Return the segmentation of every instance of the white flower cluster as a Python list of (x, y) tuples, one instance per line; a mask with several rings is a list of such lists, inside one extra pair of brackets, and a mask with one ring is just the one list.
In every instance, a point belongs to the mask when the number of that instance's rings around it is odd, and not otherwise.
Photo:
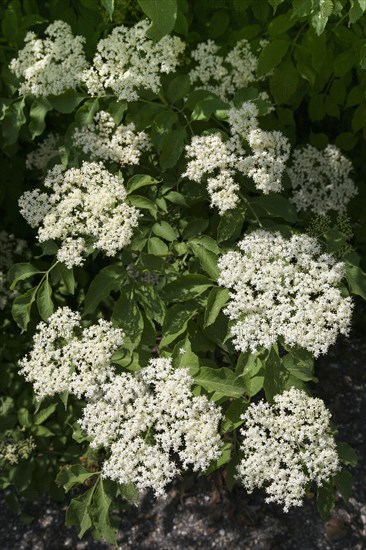
[(135, 125), (132, 123), (125, 125), (116, 125), (111, 115), (104, 111), (100, 111), (95, 115), (93, 123), (86, 127), (76, 129), (73, 136), (74, 145), (81, 148), (85, 154), (90, 154), (92, 158), (100, 159), (119, 163), (121, 166), (138, 164), (140, 159), (141, 152), (150, 148), (149, 138), (145, 132), (141, 132), (135, 133)]
[(178, 64), (178, 58), (185, 48), (185, 44), (178, 37), (164, 36), (157, 44), (145, 36), (149, 24), (148, 20), (143, 20), (130, 28), (123, 26), (116, 27), (108, 37), (99, 41), (96, 54), (93, 61), (93, 67), (84, 71), (83, 79), (85, 80), (89, 93), (93, 95), (101, 95), (110, 88), (119, 100), (134, 101), (138, 99), (138, 92), (139, 88), (149, 89), (157, 93), (160, 87), (160, 74), (173, 72)]
[(237, 469), (238, 477), (250, 493), (257, 487), (264, 487), (267, 494), (266, 502), (275, 502), (283, 505), (285, 513), (293, 506), (301, 506), (306, 490), (306, 485), (314, 481), (318, 486), (336, 474), (339, 468), (339, 462), (335, 442), (330, 429), (330, 414), (322, 400), (310, 397), (303, 391), (292, 388), (281, 395), (276, 395), (272, 406), (262, 401), (256, 404), (251, 404), (243, 416), (244, 424), (241, 432), (243, 439), (241, 449), (245, 455)]
[(339, 288), (344, 272), (344, 263), (337, 263), (332, 256), (322, 253), (316, 240), (306, 235), (293, 235), (288, 241), (279, 232), (271, 233), (261, 229), (246, 236), (238, 245), (241, 251), (229, 251), (219, 259), (218, 266), (220, 271), (219, 284), (233, 290), (230, 294), (231, 300), (224, 313), (235, 322), (231, 329), (236, 349), (243, 351), (250, 350), (255, 353), (261, 347), (268, 349), (281, 338), (290, 347), (300, 346), (317, 356), (326, 352), (335, 341), (339, 333), (348, 334), (352, 310), (352, 299), (343, 297)]
[(114, 368), (111, 364), (111, 356), (116, 349), (124, 343), (124, 333), (119, 329), (113, 328), (110, 322), (100, 319), (97, 324), (83, 329), (81, 325), (80, 314), (67, 307), (62, 307), (49, 317), (46, 323), (42, 322), (38, 324), (36, 333), (33, 339), (33, 347), (29, 355), (20, 360), (21, 373), (25, 376), (26, 380), (32, 383), (36, 397), (40, 399), (67, 391), (79, 397), (93, 398), (100, 390), (100, 386), (114, 375)]
[(281, 132), (277, 131), (268, 132), (260, 129), (250, 130), (248, 139), (249, 145), (252, 150), (253, 154), (239, 160), (238, 170), (254, 180), (257, 188), (265, 194), (272, 192), (280, 192), (282, 189), (282, 176), (286, 167), (286, 163), (290, 155), (290, 145), (287, 139)]
[(252, 53), (249, 42), (245, 39), (241, 39), (225, 58), (218, 54), (219, 46), (212, 40), (198, 44), (197, 48), (192, 53), (192, 58), (197, 62), (197, 66), (189, 72), (191, 84), (196, 84), (197, 88), (203, 88), (217, 95), (224, 101), (228, 102), (238, 89), (245, 87), (250, 83), (256, 80), (257, 57)]
[[(10, 282), (7, 273), (9, 269), (16, 260), (16, 256), (21, 256), (24, 254), (26, 247), (26, 241), (17, 238), (12, 234), (10, 234), (5, 231), (0, 231), (0, 310), (5, 309), (8, 303), (14, 299), (18, 294), (18, 290), (10, 290)], [(27, 252), (25, 256), (30, 256)]]
[(51, 194), (43, 193), (38, 189), (25, 192), (19, 200), (20, 211), (29, 224), (33, 227), (40, 226), (38, 233), (38, 240), (42, 242), (52, 239), (61, 240), (62, 244), (57, 254), (57, 259), (70, 268), (76, 265), (82, 265), (84, 259), (83, 255), (87, 250), (87, 237), (92, 238), (94, 248), (104, 250), (108, 256), (113, 256), (131, 241), (133, 229), (138, 223), (139, 211), (135, 208), (126, 204), (126, 190), (117, 176), (113, 175), (104, 168), (103, 164), (84, 162), (80, 169), (74, 168), (64, 171), (61, 165), (57, 165), (49, 171), (44, 182), (45, 187), (51, 190)]
[(352, 168), (352, 163), (341, 153), (340, 149), (333, 145), (328, 145), (322, 152), (309, 145), (305, 147), (294, 151), (292, 159), (292, 164), (288, 171), (292, 184), (293, 192), (291, 200), (298, 211), (309, 211), (321, 215), (331, 210), (344, 213), (351, 198), (357, 194), (357, 189), (350, 175)]
[(9, 68), (17, 77), (22, 79), (19, 89), (19, 95), (30, 95), (45, 97), (51, 94), (58, 95), (69, 89), (73, 89), (82, 82), (82, 74), (87, 65), (83, 49), (85, 38), (78, 36), (74, 37), (70, 27), (66, 22), (58, 20), (48, 26), (45, 32), (46, 37), (43, 41), (32, 32), (28, 32), (25, 38), (25, 47), (18, 53), (18, 57), (11, 61)]
[(150, 487), (159, 495), (163, 494), (166, 485), (179, 473), (180, 469), (173, 457), (173, 453), (179, 457), (183, 470), (191, 464), (195, 471), (204, 471), (212, 461), (220, 457), (220, 436), (218, 432), (218, 426), (221, 416), (219, 409), (204, 396), (193, 397), (191, 389), (193, 381), (187, 368), (173, 369), (171, 358), (150, 359), (149, 365), (136, 374), (124, 373), (116, 376), (108, 383), (103, 386), (103, 397), (89, 404), (85, 407), (80, 425), (87, 433), (91, 439), (91, 446), (97, 447), (101, 445), (110, 449), (110, 457), (103, 463), (102, 475), (122, 483), (134, 483), (140, 491)]
[(55, 159), (59, 154), (58, 147), (59, 137), (61, 137), (57, 134), (50, 133), (46, 138), (39, 143), (36, 149), (28, 154), (26, 158), (26, 168), (30, 170), (30, 169), (45, 170), (50, 160)]
[(289, 140), (279, 131), (266, 132), (258, 128), (258, 110), (254, 102), (244, 102), (240, 108), (232, 108), (228, 110), (228, 120), (231, 132), (230, 138), (225, 142), (219, 133), (200, 136), (194, 136), (190, 144), (186, 146), (186, 154), (188, 159), (187, 170), (181, 175), (197, 182), (201, 182), (207, 174), (215, 174), (207, 180), (207, 189), (211, 199), (211, 206), (217, 207), (221, 216), (228, 210), (235, 208), (239, 201), (239, 184), (234, 181), (235, 171), (239, 172), (253, 179), (257, 188), (266, 194), (279, 191), (283, 188), (281, 180), (290, 152)]

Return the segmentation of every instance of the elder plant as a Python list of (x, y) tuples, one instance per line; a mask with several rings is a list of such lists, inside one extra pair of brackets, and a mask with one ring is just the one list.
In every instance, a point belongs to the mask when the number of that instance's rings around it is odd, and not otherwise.
[[(54, 478), (68, 491), (79, 483), (81, 495), (71, 500), (65, 521), (78, 526), (81, 537), (89, 527), (95, 536), (115, 543), (117, 534), (109, 513), (123, 499), (136, 503), (140, 494), (151, 488), (157, 496), (165, 494), (171, 482), (188, 470), (208, 474), (225, 467), (228, 489), (238, 483), (250, 492), (260, 487), (266, 494), (266, 501), (278, 503), (286, 511), (301, 504), (316, 489), (319, 512), (325, 516), (334, 504), (334, 489), (348, 497), (351, 479), (347, 466), (355, 464), (355, 452), (339, 438), (325, 402), (313, 396), (314, 358), (326, 353), (341, 335), (349, 335), (356, 293), (365, 297), (365, 280), (357, 252), (352, 246), (352, 219), (346, 215), (359, 189), (352, 163), (335, 143), (319, 149), (312, 144), (299, 142), (282, 120), (272, 85), (273, 67), (262, 68), (271, 43), (264, 35), (223, 44), (173, 29), (176, 14), (151, 14), (147, 2), (140, 0), (138, 11), (122, 24), (103, 22), (98, 39), (75, 35), (67, 21), (56, 20), (25, 35), (25, 43), (9, 63), (14, 100), (5, 104), (5, 111), (15, 105), (31, 119), (23, 137), (26, 146), (16, 152), (26, 168), (23, 184), (17, 191), (18, 218), (28, 243), (1, 233), (10, 250), (1, 272), (1, 308), (10, 313), (4, 326), (9, 334), (9, 364), (14, 366), (10, 380), (19, 385), (29, 382), (20, 406), (10, 398), (16, 417), (1, 445), (0, 459), (18, 491), (32, 497), (32, 473), (44, 467), (50, 473), (44, 489), (50, 493)], [(25, 463), (31, 466), (26, 481), (19, 474)], [(14, 334), (20, 343), (14, 350)]]

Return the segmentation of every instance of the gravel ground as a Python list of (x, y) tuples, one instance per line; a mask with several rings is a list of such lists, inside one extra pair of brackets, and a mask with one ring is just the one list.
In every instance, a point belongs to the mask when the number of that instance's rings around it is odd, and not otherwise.
[[(224, 481), (220, 473), (211, 479), (192, 477), (175, 483), (165, 499), (154, 500), (150, 494), (144, 497), (139, 508), (121, 515), (118, 547), (93, 541), (89, 536), (79, 542), (75, 529), (64, 527), (65, 506), (47, 501), (35, 503), (24, 503), (24, 511), (35, 519), (26, 526), (19, 517), (9, 511), (4, 503), (4, 495), (0, 495), (2, 515), (0, 526), (0, 549), (6, 550), (58, 550), (62, 548), (106, 550), (117, 548), (123, 550), (137, 549), (182, 550), (213, 549), (226, 550), (248, 549), (263, 550), (309, 550), (318, 549), (361, 550), (366, 548), (366, 488), (365, 483), (366, 465), (362, 459), (354, 473), (354, 494), (347, 505), (339, 498), (336, 508), (327, 522), (323, 522), (317, 512), (314, 500), (310, 498), (302, 508), (293, 510), (285, 515), (278, 506), (265, 504), (263, 494), (259, 492), (249, 495), (236, 487), (231, 494), (226, 491)], [(366, 455), (365, 421), (366, 417), (366, 341), (359, 338), (337, 344), (326, 358), (319, 361), (317, 373), (321, 381), (316, 390), (317, 394), (325, 400), (340, 431), (340, 437), (352, 445), (363, 459)]]

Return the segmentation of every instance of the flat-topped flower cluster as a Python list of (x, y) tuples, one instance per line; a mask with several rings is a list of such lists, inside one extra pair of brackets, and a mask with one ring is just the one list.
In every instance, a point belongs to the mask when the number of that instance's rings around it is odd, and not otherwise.
[(124, 26), (115, 27), (107, 38), (100, 40), (97, 46), (97, 52), (94, 57), (92, 67), (84, 72), (83, 76), (90, 95), (103, 95), (111, 89), (119, 100), (134, 101), (138, 99), (138, 90), (142, 88), (151, 90), (157, 93), (160, 87), (160, 74), (169, 73), (175, 70), (178, 64), (178, 59), (185, 47), (184, 41), (177, 37), (165, 36), (155, 44), (145, 35), (150, 23), (146, 19), (129, 28)]
[(261, 401), (255, 404), (251, 404), (243, 416), (244, 423), (241, 432), (243, 439), (240, 447), (245, 456), (237, 468), (238, 477), (248, 491), (252, 492), (256, 487), (264, 488), (268, 496), (266, 502), (275, 502), (281, 504), (286, 512), (293, 506), (301, 506), (310, 482), (314, 482), (319, 486), (336, 474), (340, 466), (335, 443), (330, 426), (330, 414), (321, 399), (309, 397), (303, 390), (292, 388), (281, 395), (275, 395), (273, 405)]
[(135, 125), (132, 123), (125, 125), (121, 124), (117, 126), (110, 114), (104, 111), (100, 111), (94, 117), (94, 122), (88, 126), (76, 129), (73, 136), (73, 142), (75, 146), (80, 148), (85, 154), (89, 154), (91, 158), (115, 162), (121, 166), (138, 164), (140, 160), (141, 152), (150, 149), (149, 138), (145, 132), (135, 132)]
[(191, 54), (197, 65), (190, 71), (189, 75), (191, 83), (195, 85), (197, 89), (201, 88), (210, 91), (226, 102), (231, 101), (237, 89), (244, 88), (257, 79), (256, 73), (258, 61), (257, 57), (251, 50), (250, 44), (246, 39), (242, 39), (235, 46), (225, 57), (218, 54), (220, 47), (212, 40), (198, 44), (197, 48)]
[(333, 145), (329, 145), (321, 152), (310, 144), (293, 152), (291, 167), (287, 169), (292, 185), (292, 195), (291, 200), (298, 211), (310, 211), (321, 216), (328, 211), (335, 211), (341, 214), (345, 212), (349, 202), (357, 193), (357, 189), (350, 175), (353, 169), (352, 164), (341, 152), (339, 148)]
[(61, 94), (82, 84), (86, 85), (90, 95), (106, 95), (107, 91), (112, 90), (119, 100), (133, 101), (139, 98), (138, 91), (143, 88), (158, 92), (160, 85), (160, 74), (173, 72), (178, 64), (179, 55), (184, 51), (185, 45), (181, 38), (166, 36), (156, 44), (145, 35), (150, 23), (146, 19), (129, 28), (124, 26), (115, 27), (108, 37), (99, 41), (92, 67), (87, 63), (83, 49), (85, 38), (78, 36), (74, 37), (71, 28), (66, 22), (58, 20), (48, 26), (45, 31), (46, 39), (39, 38), (31, 31), (25, 37), (26, 45), (10, 63), (10, 69), (21, 81), (19, 88), (20, 94), (44, 97)]
[(67, 391), (79, 397), (93, 398), (99, 392), (100, 386), (113, 376), (114, 368), (111, 364), (111, 358), (114, 351), (123, 344), (124, 334), (121, 329), (113, 328), (110, 322), (100, 319), (98, 323), (87, 328), (82, 327), (80, 314), (65, 306), (56, 310), (46, 321), (37, 325), (37, 331), (33, 339), (33, 347), (29, 355), (20, 360), (21, 372), (28, 381), (32, 383), (36, 397), (40, 399)]
[[(221, 441), (218, 428), (221, 417), (220, 409), (204, 396), (193, 396), (191, 388), (194, 382), (187, 368), (174, 369), (170, 358), (150, 359), (148, 366), (135, 374), (125, 373), (116, 376), (108, 383), (102, 386), (103, 396), (85, 407), (80, 424), (91, 439), (91, 445), (95, 447), (102, 445), (110, 450), (110, 456), (103, 464), (102, 475), (123, 484), (133, 482), (140, 491), (151, 487), (157, 495), (164, 494), (166, 485), (182, 470), (192, 467), (194, 471), (204, 471), (212, 461), (220, 456)], [(173, 457), (174, 453), (179, 457), (180, 467)]]
[(46, 39), (37, 38), (34, 32), (28, 32), (25, 38), (25, 47), (18, 52), (18, 57), (12, 60), (10, 64), (10, 69), (21, 81), (19, 88), (19, 95), (32, 95), (40, 97), (45, 97), (49, 95), (59, 95), (69, 89), (73, 89), (82, 83), (82, 75), (88, 64), (86, 60), (83, 48), (86, 38), (79, 36), (73, 37), (71, 28), (66, 22), (58, 20), (48, 26), (45, 31)]
[(236, 207), (239, 201), (240, 184), (234, 178), (241, 174), (248, 177), (252, 178), (258, 190), (266, 194), (282, 191), (282, 176), (285, 170), (287, 161), (290, 155), (290, 146), (288, 140), (280, 131), (264, 131), (258, 128), (258, 110), (254, 102), (244, 102), (240, 108), (231, 107), (228, 112), (228, 119), (231, 136), (225, 140), (220, 133), (211, 134), (193, 137), (190, 144), (186, 146), (186, 155), (188, 159), (187, 168), (182, 175), (198, 183), (206, 181), (207, 189), (211, 199), (211, 206), (217, 207), (220, 215)]
[(62, 242), (57, 254), (57, 259), (70, 268), (76, 265), (82, 265), (88, 248), (88, 238), (93, 248), (102, 250), (109, 256), (113, 256), (131, 241), (133, 229), (138, 223), (139, 211), (125, 202), (126, 191), (118, 176), (112, 174), (100, 163), (83, 162), (81, 169), (73, 168), (65, 171), (61, 165), (57, 165), (49, 171), (44, 182), (45, 188), (50, 189), (50, 194), (37, 189), (23, 193), (19, 201), (20, 211), (28, 223), (33, 227), (38, 227), (38, 241), (43, 242), (53, 238)]
[(343, 296), (339, 287), (344, 276), (344, 264), (335, 260), (331, 255), (322, 253), (319, 245), (315, 239), (305, 235), (293, 235), (290, 239), (286, 239), (278, 232), (273, 233), (263, 230), (257, 230), (246, 236), (238, 244), (239, 251), (229, 251), (219, 259), (218, 266), (220, 271), (219, 284), (232, 290), (230, 294), (231, 301), (224, 311), (234, 323), (231, 329), (237, 350), (255, 352), (260, 348), (268, 349), (274, 344), (282, 340), (287, 345), (293, 347), (300, 346), (317, 356), (326, 352), (335, 341), (338, 333), (348, 334), (352, 310), (352, 298)]

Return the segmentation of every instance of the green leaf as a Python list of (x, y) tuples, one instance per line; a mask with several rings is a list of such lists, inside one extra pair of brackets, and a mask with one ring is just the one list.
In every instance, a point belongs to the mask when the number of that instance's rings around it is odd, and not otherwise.
[(198, 245), (202, 246), (208, 250), (212, 251), (216, 255), (220, 254), (221, 250), (216, 241), (211, 237), (206, 235), (202, 235), (193, 238), (189, 241), (189, 245)]
[(111, 21), (112, 21), (115, 7), (114, 3), (115, 4), (114, 0), (100, 0), (102, 6), (104, 7), (108, 14)]
[(164, 195), (164, 198), (170, 202), (171, 202), (180, 206), (187, 206), (187, 203), (185, 197), (181, 193), (174, 191), (169, 191), (168, 193)]
[(270, 90), (275, 99), (278, 104), (286, 103), (296, 91), (300, 80), (298, 72), (295, 68), (291, 61), (284, 61), (276, 70), (270, 80)]
[(45, 121), (45, 117), (48, 111), (52, 110), (52, 106), (46, 98), (42, 97), (34, 100), (31, 106), (30, 113), (30, 120), (29, 127), (31, 134), (32, 139), (42, 134), (46, 126)]
[(21, 328), (23, 333), (25, 331), (30, 320), (31, 307), (36, 297), (37, 287), (33, 287), (21, 295), (16, 297), (13, 303), (12, 310), (12, 315), (17, 325)]
[(138, 4), (146, 15), (150, 18), (152, 22), (146, 33), (149, 38), (156, 42), (158, 41), (173, 30), (177, 16), (177, 0), (138, 0)]
[(162, 221), (158, 223), (153, 224), (152, 231), (155, 235), (164, 239), (167, 241), (173, 241), (177, 238), (177, 234), (175, 229), (167, 222), (166, 221)]
[(224, 102), (215, 95), (210, 95), (197, 102), (193, 110), (191, 117), (193, 121), (205, 120), (209, 120), (213, 113), (219, 110), (224, 110), (228, 108), (228, 104)]
[(199, 368), (199, 359), (197, 355), (192, 351), (191, 342), (187, 333), (185, 340), (177, 342), (172, 355), (173, 363), (176, 368), (187, 368), (190, 370), (190, 374), (193, 376), (198, 372)]
[(357, 266), (346, 264), (346, 277), (351, 293), (361, 296), (366, 301), (366, 274)]
[(214, 323), (218, 315), (229, 299), (229, 293), (228, 289), (213, 287), (209, 294), (205, 311), (204, 320), (204, 328), (205, 328)]
[(311, 21), (312, 25), (316, 32), (318, 36), (322, 34), (328, 21), (328, 19), (331, 14), (333, 10), (333, 4), (332, 0), (319, 0), (319, 10), (311, 16)]
[(147, 186), (155, 185), (160, 182), (154, 178), (148, 175), (142, 174), (136, 174), (128, 180), (126, 188), (127, 189), (127, 193), (129, 194), (138, 189), (142, 187)]
[(184, 304), (177, 304), (168, 309), (163, 324), (163, 337), (160, 343), (160, 347), (163, 348), (172, 342), (186, 330), (188, 321), (197, 313), (197, 304), (193, 302), (187, 302)]
[(348, 502), (350, 497), (352, 496), (353, 483), (353, 479), (351, 474), (347, 469), (343, 468), (342, 470), (335, 475), (334, 480), (337, 488), (341, 494), (345, 502)]
[(92, 518), (93, 528), (97, 531), (99, 538), (115, 545), (117, 544), (117, 539), (118, 529), (111, 527), (110, 516), (110, 508), (115, 492), (111, 481), (99, 478), (94, 492), (91, 509), (90, 509)]
[(132, 504), (137, 505), (138, 501), (139, 494), (135, 486), (131, 483), (126, 483), (128, 484), (119, 484), (118, 486), (118, 490), (121, 495), (122, 496), (129, 502)]
[(76, 123), (80, 126), (88, 126), (93, 123), (95, 114), (98, 112), (99, 106), (99, 98), (92, 100), (88, 100), (78, 109), (76, 113), (75, 118)]
[(291, 349), (288, 354), (284, 356), (282, 360), (285, 368), (291, 375), (300, 380), (305, 381), (317, 381), (314, 377), (313, 371), (314, 367), (314, 362), (313, 357), (311, 353), (301, 349)]
[(285, 32), (296, 24), (296, 20), (292, 17), (290, 11), (285, 14), (279, 15), (270, 22), (268, 26), (268, 32), (271, 37), (281, 34)]
[(271, 403), (273, 400), (274, 395), (282, 393), (286, 387), (286, 383), (289, 375), (287, 371), (284, 367), (281, 360), (273, 348), (272, 348), (266, 360), (265, 369), (265, 375), (264, 382), (263, 386), (265, 391), (267, 401)]
[(226, 367), (223, 367), (219, 369), (207, 367), (201, 367), (198, 372), (194, 377), (196, 384), (201, 386), (208, 392), (214, 392), (216, 398), (221, 398), (222, 396), (229, 397), (241, 397), (245, 391), (245, 387), (243, 381), (235, 375), (233, 371)]
[(157, 217), (157, 213), (158, 211), (156, 205), (149, 199), (143, 196), (137, 195), (130, 195), (128, 199), (129, 204), (136, 207), (136, 208), (148, 210), (154, 219), (158, 218)]
[(168, 302), (179, 302), (193, 299), (199, 296), (214, 284), (204, 275), (192, 273), (194, 274), (185, 274), (166, 285), (162, 292), (163, 298)]
[(182, 99), (189, 93), (191, 84), (190, 85), (190, 80), (187, 74), (177, 75), (169, 84), (166, 94), (167, 99), (173, 104)]
[(69, 90), (58, 96), (49, 96), (48, 99), (53, 108), (57, 111), (64, 114), (68, 114), (73, 112), (76, 108), (87, 96), (79, 95), (73, 90)]
[(364, 45), (360, 48), (360, 65), (362, 69), (366, 69), (366, 44), (362, 44)]
[(225, 412), (225, 417), (222, 423), (221, 429), (221, 433), (225, 433), (229, 431), (232, 431), (241, 425), (243, 421), (241, 417), (249, 406), (249, 402), (242, 399), (236, 399), (231, 402)]
[(161, 298), (156, 288), (152, 285), (145, 284), (137, 289), (135, 293), (139, 296), (139, 300), (143, 307), (148, 317), (155, 320), (162, 326), (164, 318), (166, 310), (165, 304)]
[(348, 444), (344, 442), (338, 442), (337, 445), (337, 453), (341, 462), (347, 465), (354, 467), (356, 466), (358, 462), (358, 458), (357, 454), (353, 448)]
[(240, 236), (242, 228), (245, 218), (245, 209), (236, 209), (225, 212), (225, 214), (220, 220), (217, 231), (217, 242), (220, 243), (229, 240), (236, 240)]
[(85, 298), (84, 309), (85, 315), (94, 312), (99, 303), (110, 295), (113, 290), (118, 290), (120, 287), (126, 274), (125, 270), (122, 266), (116, 265), (111, 265), (102, 269), (95, 277), (90, 285)]
[(57, 265), (57, 269), (58, 269), (63, 282), (65, 286), (67, 291), (71, 294), (74, 294), (75, 288), (75, 280), (73, 272), (73, 269), (71, 269), (67, 268), (64, 264), (60, 263)]
[(144, 326), (142, 315), (136, 303), (135, 297), (129, 284), (127, 287), (122, 287), (120, 296), (113, 309), (112, 322), (126, 333), (125, 340), (123, 345), (130, 350), (135, 349), (140, 342), (142, 333)]
[(349, 20), (350, 24), (353, 24), (361, 18), (366, 8), (365, 3), (361, 0), (350, 0), (351, 8), (349, 12)]
[(148, 241), (148, 250), (149, 254), (155, 255), (158, 256), (167, 256), (169, 252), (168, 246), (160, 239), (156, 237), (151, 237)]
[(335, 505), (335, 500), (333, 486), (330, 481), (325, 481), (322, 486), (318, 487), (317, 492), (317, 508), (323, 520), (327, 519), (327, 518)]
[(236, 368), (236, 375), (243, 377), (246, 390), (246, 393), (251, 397), (257, 394), (263, 387), (265, 374), (264, 365), (260, 354), (251, 354), (250, 352), (240, 353)]
[(258, 61), (258, 67), (257, 71), (259, 75), (264, 75), (268, 73), (278, 66), (282, 59), (286, 53), (290, 45), (290, 41), (280, 39), (276, 39), (266, 45), (259, 56)]
[(40, 315), (43, 321), (46, 321), (52, 314), (54, 310), (54, 305), (52, 299), (52, 289), (50, 284), (48, 280), (44, 280), (39, 289), (37, 293), (37, 307)]
[(297, 214), (293, 205), (284, 197), (276, 193), (271, 193), (268, 195), (262, 195), (251, 200), (251, 204), (255, 209), (259, 217), (279, 217), (294, 224), (297, 220)]
[(28, 428), (32, 426), (32, 417), (30, 413), (26, 408), (22, 407), (17, 411), (18, 421), (21, 426), (24, 427)]
[(7, 108), (2, 124), (2, 133), (4, 140), (4, 145), (12, 145), (17, 141), (20, 129), (26, 121), (26, 117), (24, 113), (25, 101), (24, 97), (19, 101), (18, 99), (14, 102)]
[[(206, 246), (205, 245), (205, 238), (198, 238), (190, 240), (188, 244), (194, 255), (199, 259), (202, 268), (212, 279), (217, 280), (219, 273), (217, 265), (218, 258), (216, 253)], [(216, 242), (211, 239), (215, 244), (217, 250), (218, 248)]]
[(57, 403), (52, 403), (47, 407), (41, 410), (34, 415), (34, 424), (36, 425), (40, 425), (48, 419), (55, 411), (57, 407)]
[(68, 492), (74, 485), (83, 483), (92, 476), (96, 475), (95, 472), (91, 472), (79, 464), (69, 465), (63, 467), (59, 472), (56, 478), (56, 483), (64, 487), (65, 492)]
[(79, 530), (78, 538), (82, 538), (86, 531), (92, 526), (91, 511), (91, 505), (95, 489), (95, 485), (92, 487), (82, 495), (76, 498), (72, 499), (67, 510), (66, 515), (65, 525), (68, 526), (75, 525)]
[(163, 170), (174, 168), (178, 161), (183, 151), (184, 147), (184, 143), (187, 136), (187, 133), (184, 127), (182, 127), (175, 130), (173, 130), (168, 134), (164, 135), (161, 141), (161, 154), (159, 158), (160, 165)]
[(33, 276), (33, 275), (41, 273), (38, 268), (29, 263), (19, 263), (13, 265), (10, 269), (8, 273), (9, 278), (12, 282), (10, 288), (12, 290), (14, 289), (18, 281), (24, 280)]
[(231, 458), (233, 443), (227, 441), (222, 444), (220, 451), (221, 451), (219, 458), (212, 462), (206, 471), (205, 470), (205, 475), (211, 474), (213, 472), (220, 468), (229, 462)]
[(299, 18), (307, 16), (311, 14), (313, 7), (313, 0), (293, 0), (293, 11), (296, 18)]

